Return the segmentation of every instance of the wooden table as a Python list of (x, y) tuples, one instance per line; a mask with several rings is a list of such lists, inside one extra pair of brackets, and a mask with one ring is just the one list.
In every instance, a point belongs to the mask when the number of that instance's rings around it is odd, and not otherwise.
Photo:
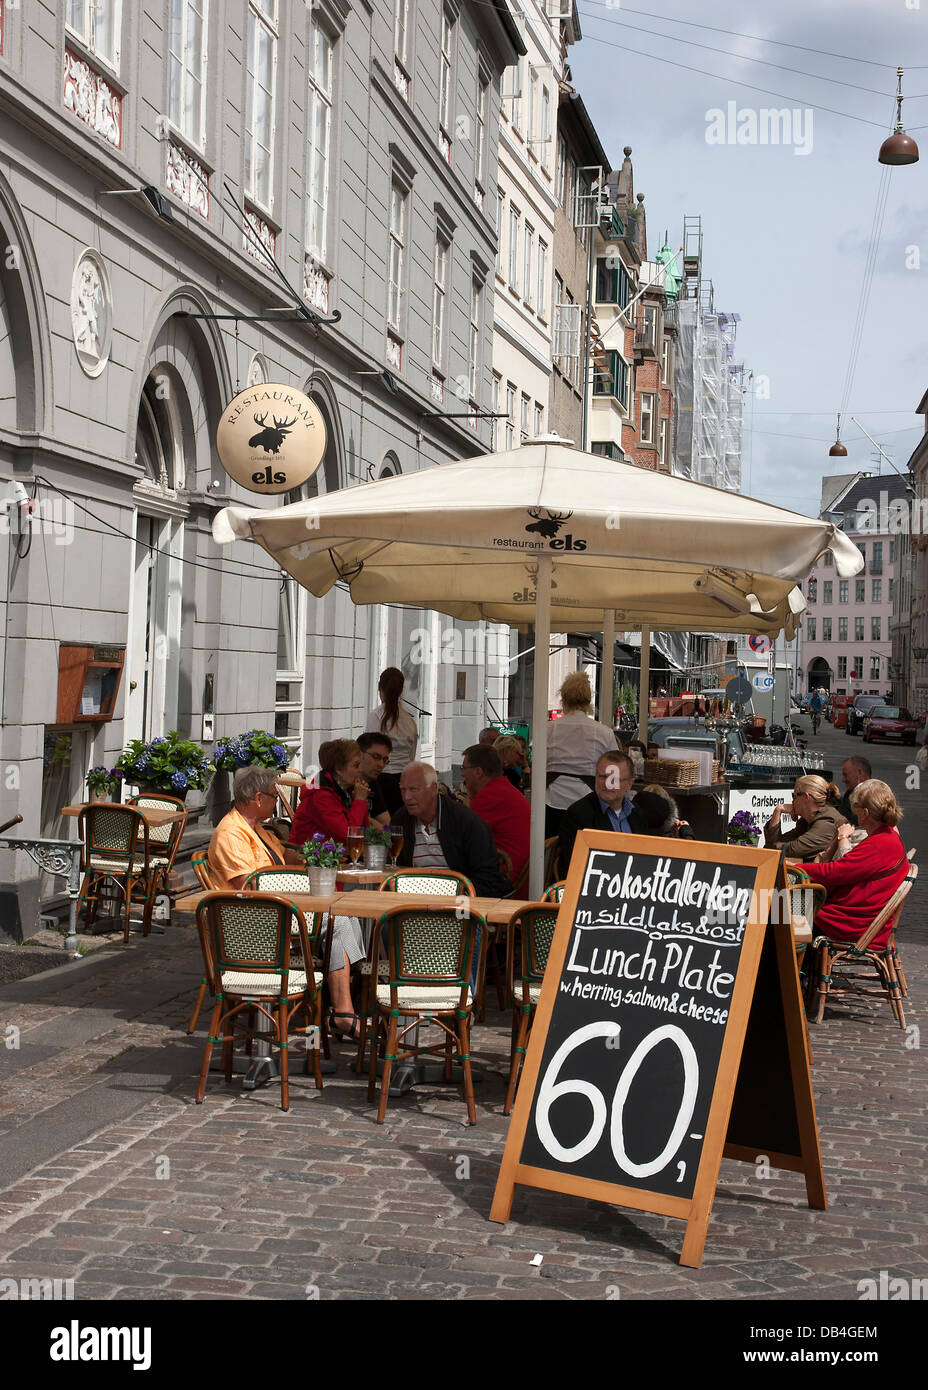
[[(427, 894), (421, 895), (359, 889), (351, 892), (330, 894), (288, 893), (281, 895), (305, 913), (326, 912), (337, 915), (377, 918), (384, 912), (394, 907), (445, 908), (456, 906), (458, 899), (444, 895)], [(468, 899), (469, 903), (475, 913), (479, 913), (492, 925), (506, 925), (517, 909), (533, 904), (531, 900), (489, 897)], [(201, 889), (176, 899), (175, 908), (180, 911), (195, 911), (206, 892)]]
[[(158, 827), (179, 822), (184, 818), (186, 813), (183, 809), (173, 810), (164, 808), (123, 807), (123, 809), (137, 810), (149, 826)], [(65, 807), (61, 811), (61, 815), (69, 817), (77, 817), (84, 810), (94, 806), (105, 806), (109, 805), (122, 806), (123, 803), (89, 802)]]

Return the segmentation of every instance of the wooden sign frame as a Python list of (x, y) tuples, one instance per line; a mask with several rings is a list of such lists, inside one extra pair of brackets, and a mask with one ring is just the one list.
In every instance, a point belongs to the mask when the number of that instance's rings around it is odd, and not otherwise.
[[(516, 1184), (583, 1197), (685, 1220), (686, 1226), (680, 1263), (700, 1267), (722, 1156), (755, 1162), (763, 1154), (773, 1166), (804, 1172), (809, 1206), (825, 1209), (826, 1203), (809, 1068), (809, 1054), (790, 921), (777, 928), (767, 923), (774, 887), (786, 888), (781, 856), (773, 850), (584, 830), (578, 833), (552, 942), (489, 1218), (504, 1224), (509, 1218)], [(520, 1161), (537, 1089), (544, 1047), (562, 977), (589, 852), (597, 849), (724, 865), (754, 866), (756, 871), (749, 918), (744, 933), (692, 1195), (688, 1199), (616, 1183), (599, 1181), (561, 1170), (529, 1166)], [(788, 1050), (788, 1083), (793, 1096), (799, 1153), (770, 1152), (762, 1146), (725, 1144), (761, 960), (769, 938), (774, 944), (776, 991)]]

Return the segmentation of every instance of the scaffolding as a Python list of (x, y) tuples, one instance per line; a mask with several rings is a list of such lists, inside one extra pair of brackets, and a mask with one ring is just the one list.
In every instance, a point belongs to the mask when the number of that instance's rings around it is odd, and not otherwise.
[(730, 491), (741, 491), (743, 365), (734, 362), (738, 315), (715, 310), (713, 282), (702, 277), (702, 235), (699, 217), (684, 218), (684, 280), (675, 313), (678, 331), (675, 382), (675, 474)]

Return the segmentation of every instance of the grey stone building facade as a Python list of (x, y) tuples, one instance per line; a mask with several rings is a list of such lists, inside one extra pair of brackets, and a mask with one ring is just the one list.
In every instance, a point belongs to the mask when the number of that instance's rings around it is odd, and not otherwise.
[[(505, 4), (320, 0), (311, 8), (300, 0), (39, 0), (14, 8), (5, 0), (0, 10), (0, 491), (7, 499), (2, 570), (2, 819), (21, 811), (24, 833), (74, 836), (59, 809), (82, 795), (88, 767), (113, 761), (127, 740), (176, 729), (202, 742), (255, 727), (276, 730), (303, 767), (313, 763), (320, 740), (362, 729), (382, 666), (403, 666), (410, 701), (420, 708), (420, 748), (444, 771), (455, 763), (486, 717), (485, 692), (503, 714), (508, 633), (473, 629), (443, 643), (451, 622), (420, 610), (358, 609), (338, 590), (320, 602), (301, 592), (253, 545), (217, 549), (209, 532), (214, 511), (226, 503), (278, 506), (243, 490), (221, 471), (213, 445), (220, 411), (240, 386), (275, 380), (307, 391), (327, 422), (327, 453), (304, 496), (465, 457), (489, 448), (489, 422), (449, 415), (490, 409), (500, 76), (518, 55), (519, 39)], [(97, 718), (92, 693), (83, 711), (64, 722), (58, 695), (61, 652), (71, 643), (126, 656), (112, 721)], [(52, 884), (12, 854), (0, 852), (0, 930), (29, 935)]]

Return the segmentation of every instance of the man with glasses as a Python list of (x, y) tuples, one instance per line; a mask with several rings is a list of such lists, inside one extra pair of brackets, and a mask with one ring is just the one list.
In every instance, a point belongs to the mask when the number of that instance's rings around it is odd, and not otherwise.
[(273, 770), (251, 765), (236, 770), (233, 782), (234, 805), (231, 811), (220, 821), (211, 838), (207, 857), (211, 879), (217, 890), (240, 892), (249, 874), (258, 869), (268, 869), (288, 864), (303, 866), (303, 860), (297, 851), (287, 847), (261, 823), (273, 816), (277, 800), (276, 779), (279, 774)]
[(563, 812), (559, 833), (558, 856), (560, 877), (566, 876), (577, 832), (582, 828), (627, 833), (648, 833), (648, 822), (628, 795), (635, 781), (634, 765), (628, 755), (617, 751), (602, 754), (596, 764), (595, 787), (592, 792), (576, 801)]
[(390, 822), (390, 814), (382, 787), (378, 780), (388, 763), (392, 750), (392, 740), (386, 735), (375, 731), (363, 733), (356, 741), (361, 751), (361, 776), (370, 788), (367, 800), (370, 821), (386, 828)]

